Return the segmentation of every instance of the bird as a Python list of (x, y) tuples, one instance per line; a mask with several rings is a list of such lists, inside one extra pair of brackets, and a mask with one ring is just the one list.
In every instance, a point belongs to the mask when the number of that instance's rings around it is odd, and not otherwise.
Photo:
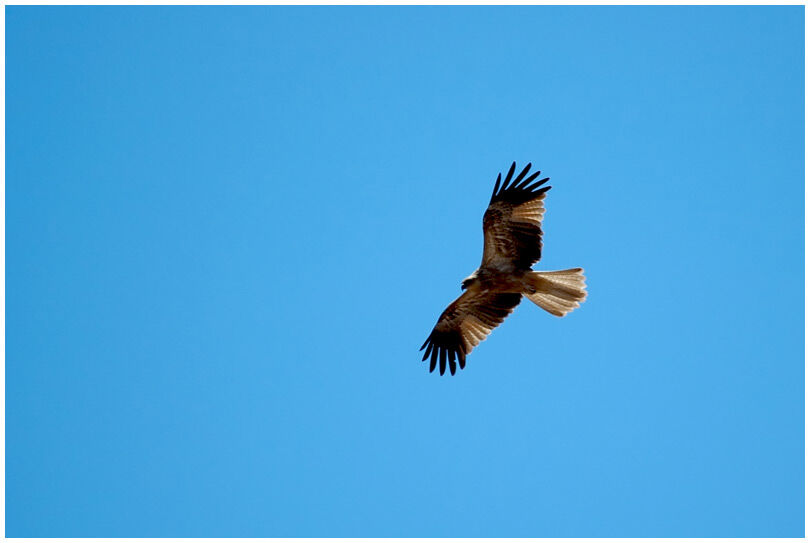
[(555, 271), (533, 271), (532, 266), (541, 259), (543, 233), (541, 226), (545, 210), (544, 200), (551, 186), (545, 185), (550, 178), (536, 180), (542, 172), (538, 171), (527, 176), (532, 166), (530, 162), (513, 178), (517, 163), (513, 161), (502, 183), (500, 172), (497, 177), (490, 201), (483, 217), (484, 249), (480, 266), (461, 282), (462, 294), (445, 309), (419, 351), (425, 350), (422, 362), (430, 358), (430, 373), (438, 367), (441, 376), (449, 365), (450, 375), (455, 375), (457, 367), (465, 369), (467, 355), (513, 312), (524, 296), (541, 308), (555, 316), (562, 317), (578, 307), (587, 297), (584, 269), (579, 267)]

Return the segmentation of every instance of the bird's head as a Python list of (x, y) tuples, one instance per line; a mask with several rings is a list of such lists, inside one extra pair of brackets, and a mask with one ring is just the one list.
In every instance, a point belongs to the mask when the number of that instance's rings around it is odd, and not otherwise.
[(466, 290), (477, 278), (477, 269), (476, 272), (475, 272), (466, 278), (462, 281), (461, 288), (462, 290)]

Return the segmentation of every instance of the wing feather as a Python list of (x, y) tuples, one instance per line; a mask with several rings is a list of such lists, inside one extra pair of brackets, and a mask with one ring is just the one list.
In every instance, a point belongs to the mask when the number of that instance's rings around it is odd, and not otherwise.
[(484, 250), (481, 268), (494, 268), (500, 271), (523, 270), (528, 269), (541, 258), (542, 248), (542, 232), (541, 225), (545, 209), (543, 203), (546, 192), (552, 187), (543, 185), (550, 179), (546, 178), (534, 182), (541, 172), (536, 172), (524, 178), (525, 174), (532, 168), (530, 162), (510, 184), (516, 165), (514, 161), (502, 186), (499, 173), (491, 200), (483, 218), (484, 238)]
[(438, 359), (440, 374), (443, 375), (448, 365), (452, 376), (456, 373), (456, 360), (459, 368), (464, 369), (467, 355), (495, 328), (508, 316), (521, 301), (521, 295), (516, 293), (499, 293), (487, 291), (475, 291), (467, 290), (446, 308), (439, 318), (431, 333), (420, 350), (425, 349), (423, 361), (430, 357), (430, 372), (434, 371)]

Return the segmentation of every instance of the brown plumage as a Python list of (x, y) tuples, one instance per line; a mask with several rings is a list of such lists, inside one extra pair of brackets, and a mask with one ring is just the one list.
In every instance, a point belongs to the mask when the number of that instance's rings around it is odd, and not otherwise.
[(585, 279), (582, 268), (545, 272), (533, 272), (530, 267), (541, 259), (542, 235), (541, 224), (545, 210), (543, 202), (550, 186), (543, 186), (550, 178), (538, 179), (540, 171), (527, 175), (531, 168), (530, 163), (512, 180), (516, 165), (514, 161), (502, 184), (498, 175), (489, 205), (483, 217), (484, 249), (480, 268), (462, 282), (463, 294), (448, 306), (420, 350), (426, 349), (422, 361), (430, 359), (430, 372), (438, 366), (442, 376), (448, 366), (451, 374), (455, 375), (457, 364), (463, 370), (466, 363), (466, 355), (509, 315), (520, 302), (523, 295), (545, 310), (557, 316), (563, 316), (578, 306), (586, 298)]

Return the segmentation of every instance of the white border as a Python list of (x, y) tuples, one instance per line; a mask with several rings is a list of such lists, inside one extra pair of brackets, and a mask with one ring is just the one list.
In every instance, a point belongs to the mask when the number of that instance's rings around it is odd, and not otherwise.
[(2, 104), (0, 108), (0, 118), (2, 118), (3, 129), (0, 135), (0, 266), (2, 281), (0, 287), (0, 305), (2, 305), (2, 313), (0, 319), (2, 330), (0, 330), (0, 358), (2, 365), (2, 373), (0, 373), (0, 409), (2, 413), (2, 420), (0, 420), (0, 439), (2, 439), (2, 447), (0, 447), (0, 480), (3, 491), (0, 497), (0, 534), (5, 535), (5, 420), (5, 333), (6, 328), (5, 323), (5, 283), (5, 178), (5, 69), (5, 8), (0, 11), (0, 28), (2, 28), (2, 40), (0, 44), (0, 63), (2, 63), (2, 74), (0, 74), (0, 96)]
[(809, 41), (808, 34), (810, 18), (807, 13), (807, 4), (804, 8), (804, 538), (807, 539), (807, 534), (810, 529), (810, 522), (808, 518), (810, 514), (810, 507), (808, 507), (807, 476), (807, 471), (810, 464), (807, 460), (807, 452), (810, 441), (807, 437), (807, 423), (808, 413), (807, 390), (810, 383), (807, 373), (807, 358), (808, 352), (807, 331), (807, 274), (808, 270), (807, 263), (807, 250), (809, 246), (807, 240), (808, 229), (807, 214), (808, 205), (807, 190), (807, 182), (810, 169), (807, 165), (807, 152), (808, 148), (807, 135), (807, 108), (810, 103), (807, 98), (807, 84), (809, 80), (807, 74), (808, 63), (807, 58), (807, 53)]
[(435, 6), (460, 5), (522, 6), (527, 5), (583, 6), (600, 5), (649, 5), (672, 6), (689, 5), (704, 6), (727, 5), (763, 6), (784, 5), (807, 5), (803, 0), (785, 0), (777, 2), (769, 2), (765, 0), (746, 0), (736, 1), (724, 0), (710, 1), (690, 0), (679, 2), (668, 0), (644, 0), (639, 2), (619, 3), (603, 0), (582, 0), (574, 2), (562, 0), (510, 0), (500, 3), (489, 0), (444, 0), (439, 2), (426, 0), (355, 0), (348, 1), (332, 0), (315, 0), (298, 2), (287, 0), (266, 1), (258, 0), (240, 0), (233, 2), (224, 2), (220, 0), (207, 0), (197, 1), (189, 0), (159, 1), (137, 0), (89, 0), (82, 2), (75, 2), (60, 0), (31, 1), (27, 0), (13, 0), (4, 2), (4, 5), (150, 5), (225, 6), (284, 5), (302, 6), (313, 5), (427, 5)]
[[(88, 0), (81, 3), (56, 0), (39, 1), (13, 0), (3, 2), (3, 8), (0, 12), (0, 26), (3, 30), (0, 45), (2, 72), (0, 76), (0, 96), (2, 100), (0, 111), (4, 129), (0, 135), (0, 233), (0, 266), (2, 277), (0, 288), (0, 302), (2, 306), (0, 340), (0, 361), (3, 370), (0, 374), (0, 394), (2, 417), (0, 421), (0, 437), (3, 445), (0, 451), (0, 480), (3, 490), (0, 500), (0, 534), (5, 535), (5, 312), (5, 60), (5, 5), (33, 6), (38, 5), (212, 5), (496, 5), (491, 0), (453, 1), (431, 2), (423, 0), (392, 0), (386, 1), (356, 0), (352, 1), (318, 0), (306, 2), (241, 0), (233, 3), (211, 0), (206, 1), (178, 0), (171, 1), (115, 0), (110, 1)], [(619, 3), (602, 0), (589, 0), (573, 2), (546, 0), (510, 0), (502, 5), (736, 5), (805, 5), (805, 244), (805, 538), (745, 538), (759, 540), (784, 542), (793, 541), (806, 541), (810, 526), (810, 501), (808, 497), (808, 472), (810, 468), (807, 453), (809, 443), (807, 425), (810, 412), (807, 394), (810, 377), (806, 369), (810, 345), (807, 338), (808, 308), (808, 256), (810, 227), (807, 212), (810, 202), (807, 189), (807, 181), (810, 176), (810, 168), (807, 161), (808, 149), (807, 111), (810, 104), (807, 93), (809, 78), (807, 53), (810, 42), (808, 35), (808, 25), (810, 18), (805, 1), (790, 0), (773, 3), (754, 0), (733, 1), (723, 0), (709, 2), (692, 0), (681, 2), (662, 0), (648, 0), (637, 3)], [(709, 543), (740, 541), (740, 538), (526, 538), (527, 541), (546, 541), (564, 543), (575, 543), (595, 541), (624, 541), (630, 539), (635, 542), (676, 541), (703, 541)], [(249, 538), (259, 541), (317, 542), (322, 541), (350, 542), (359, 540), (368, 541), (385, 541), (389, 538)], [(458, 542), (471, 540), (467, 538), (398, 538), (397, 541), (435, 541)], [(61, 539), (53, 538), (7, 538), (3, 540), (45, 543)], [(150, 538), (149, 541), (198, 541), (198, 538)], [(205, 538), (206, 541), (217, 542), (241, 541), (243, 538)], [(72, 541), (98, 542), (99, 538), (63, 538)], [(498, 542), (514, 541), (512, 538), (475, 538)], [(142, 541), (144, 538), (117, 538), (122, 541)]]

